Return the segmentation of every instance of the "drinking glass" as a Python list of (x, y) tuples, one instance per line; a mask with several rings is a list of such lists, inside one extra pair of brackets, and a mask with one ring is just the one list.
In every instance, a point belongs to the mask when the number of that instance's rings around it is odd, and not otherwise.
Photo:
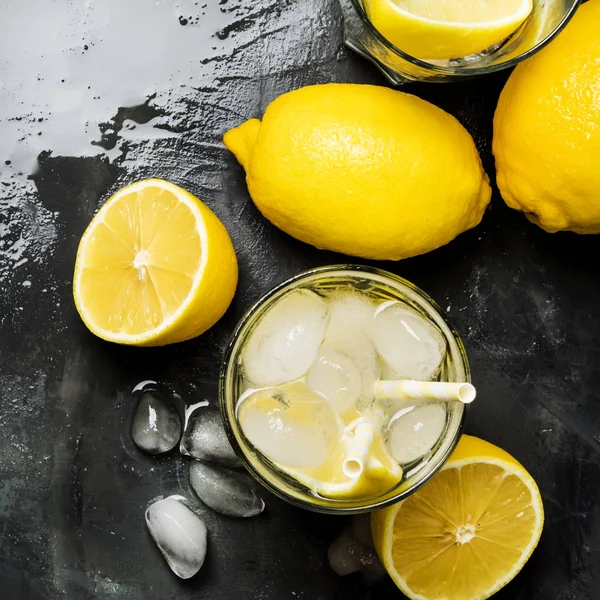
[(392, 84), (398, 85), (411, 81), (446, 82), (489, 73), (514, 66), (521, 61), (531, 56), (551, 41), (566, 26), (579, 4), (581, 0), (533, 0), (533, 10), (528, 18), (516, 32), (498, 44), (477, 54), (445, 60), (427, 60), (409, 55), (392, 44), (371, 23), (365, 9), (364, 0), (339, 0), (344, 20), (344, 41), (347, 46), (376, 65)]
[(252, 306), (240, 322), (226, 352), (220, 375), (219, 388), (220, 405), (226, 431), (234, 449), (251, 475), (274, 494), (299, 507), (323, 513), (344, 514), (366, 512), (397, 502), (416, 490), (443, 466), (455, 447), (462, 433), (467, 411), (466, 405), (456, 402), (448, 402), (445, 429), (429, 456), (407, 471), (398, 485), (376, 497), (357, 500), (335, 500), (321, 496), (287, 474), (254, 448), (244, 434), (236, 415), (236, 406), (243, 389), (242, 357), (244, 348), (255, 326), (271, 307), (290, 292), (300, 289), (328, 292), (343, 290), (355, 290), (377, 301), (398, 300), (408, 304), (439, 329), (447, 342), (447, 353), (442, 366), (440, 380), (454, 382), (470, 382), (470, 372), (466, 354), (459, 335), (447, 322), (436, 303), (415, 285), (391, 273), (374, 268), (351, 265), (338, 265), (314, 269), (300, 274), (280, 284)]

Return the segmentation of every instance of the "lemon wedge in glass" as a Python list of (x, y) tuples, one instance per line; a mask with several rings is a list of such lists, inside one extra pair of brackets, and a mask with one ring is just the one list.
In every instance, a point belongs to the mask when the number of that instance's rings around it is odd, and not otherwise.
[(327, 498), (352, 500), (376, 497), (394, 488), (402, 479), (403, 471), (386, 450), (381, 435), (375, 436), (365, 470), (359, 477), (347, 477), (343, 470), (344, 459), (348, 456), (352, 438), (346, 431), (346, 425), (361, 415), (354, 408), (338, 416), (324, 398), (311, 392), (303, 382), (298, 381), (273, 388), (258, 390), (250, 390), (238, 405), (238, 418), (244, 434), (253, 446), (268, 458), (282, 471), (293, 477), (314, 492)]
[(373, 25), (390, 42), (399, 49), (416, 58), (427, 60), (444, 60), (464, 57), (481, 52), (501, 42), (517, 31), (532, 12), (533, 4), (531, 0), (364, 0), (366, 12)]

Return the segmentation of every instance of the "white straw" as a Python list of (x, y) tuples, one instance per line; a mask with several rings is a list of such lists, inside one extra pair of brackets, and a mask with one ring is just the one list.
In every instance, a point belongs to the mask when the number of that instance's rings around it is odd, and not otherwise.
[(358, 419), (355, 423), (353, 439), (346, 458), (343, 464), (343, 471), (346, 476), (350, 478), (357, 478), (363, 473), (370, 454), (371, 446), (375, 437), (380, 431), (384, 416), (384, 405), (376, 402), (370, 415)]
[(424, 382), (408, 380), (381, 380), (375, 383), (375, 397), (381, 399), (404, 399), (423, 400), (446, 401), (457, 401), (466, 404), (472, 403), (476, 396), (476, 392), (475, 388), (472, 384), (465, 382), (461, 383), (449, 382)]

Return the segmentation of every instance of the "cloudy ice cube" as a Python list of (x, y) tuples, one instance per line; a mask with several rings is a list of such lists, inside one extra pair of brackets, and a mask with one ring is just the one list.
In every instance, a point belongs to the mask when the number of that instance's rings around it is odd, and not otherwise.
[(430, 403), (405, 411), (401, 411), (390, 420), (385, 437), (390, 454), (399, 464), (408, 464), (428, 454), (440, 438), (444, 430), (446, 422), (446, 409), (441, 403)]
[(188, 507), (184, 498), (180, 496), (172, 496), (156, 501), (149, 506), (145, 514), (146, 522), (150, 533), (169, 566), (176, 575), (183, 579), (188, 579), (197, 573), (203, 565), (205, 559), (207, 546), (207, 529), (201, 518)]
[(374, 303), (362, 293), (345, 291), (332, 294), (329, 298), (329, 323), (325, 333), (325, 344), (351, 360), (361, 379), (361, 398), (368, 399), (372, 397), (373, 385), (380, 377), (380, 366), (377, 354), (370, 339), (370, 335), (376, 307)]
[(247, 477), (235, 472), (194, 461), (190, 466), (190, 482), (193, 489), (198, 496), (208, 507), (221, 514), (236, 517), (251, 517), (260, 514), (264, 509), (265, 503), (251, 488)]
[(294, 383), (286, 386), (265, 390), (259, 390), (248, 396), (239, 406), (238, 415), (240, 425), (247, 439), (261, 452), (272, 460), (286, 467), (293, 468), (316, 468), (325, 462), (334, 443), (340, 439), (342, 434), (340, 422), (325, 399), (313, 393), (302, 383)]
[(201, 405), (189, 414), (187, 425), (180, 444), (180, 452), (201, 461), (218, 463), (233, 467), (242, 465), (230, 444), (223, 426), (220, 412), (215, 408)]
[(344, 576), (361, 570), (361, 558), (363, 547), (354, 537), (348, 529), (345, 529), (339, 536), (330, 546), (328, 552), (328, 559), (330, 566), (337, 575)]
[(361, 376), (355, 364), (347, 357), (339, 353), (331, 347), (323, 346), (320, 351), (316, 361), (312, 365), (308, 372), (306, 380), (307, 385), (311, 390), (327, 399), (335, 411), (341, 413), (352, 407), (360, 397), (362, 390)]
[(360, 356), (364, 354), (370, 344), (368, 337), (371, 329), (376, 307), (374, 303), (366, 296), (358, 292), (335, 292), (328, 297), (329, 321), (325, 334), (325, 342), (339, 352), (343, 352), (350, 356), (356, 355)]
[(344, 576), (358, 572), (362, 573), (364, 578), (367, 582), (372, 584), (384, 577), (386, 573), (371, 545), (363, 544), (354, 534), (352, 526), (345, 528), (339, 536), (330, 546), (328, 552), (328, 560), (331, 568), (337, 575)]
[(275, 304), (258, 323), (250, 337), (243, 353), (243, 364), (244, 374), (256, 387), (273, 386), (292, 381), (304, 376), (315, 359), (328, 322), (327, 304), (319, 295), (307, 290), (299, 290), (289, 294)]
[(376, 312), (372, 328), (372, 338), (377, 352), (386, 365), (385, 374), (389, 379), (410, 379), (424, 381), (432, 380), (438, 373), (446, 352), (446, 342), (440, 331), (416, 311), (402, 303), (393, 301), (381, 304)]
[(176, 446), (180, 439), (182, 426), (180, 416), (171, 402), (159, 392), (155, 390), (149, 390), (142, 394), (135, 411), (132, 424), (132, 437), (135, 444), (141, 449), (151, 454), (158, 454), (167, 452)]
[(330, 317), (326, 333), (328, 342), (343, 349), (356, 333), (367, 333), (370, 329), (375, 312), (376, 306), (370, 299), (361, 292), (342, 291), (336, 292), (328, 296)]

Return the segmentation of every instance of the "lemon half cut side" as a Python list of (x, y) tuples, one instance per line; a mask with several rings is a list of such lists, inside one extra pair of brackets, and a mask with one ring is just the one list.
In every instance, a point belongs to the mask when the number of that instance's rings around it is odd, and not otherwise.
[(232, 300), (237, 283), (237, 261), (231, 240), (224, 226), (209, 208), (187, 191), (165, 180), (149, 179), (126, 186), (113, 195), (97, 213), (82, 236), (77, 253), (73, 285), (74, 300), (79, 314), (90, 331), (105, 340), (122, 344), (142, 346), (163, 345), (190, 339), (204, 332), (222, 316)]
[(485, 441), (464, 435), (445, 467), (423, 487), (405, 500), (391, 507), (373, 513), (371, 520), (373, 540), (383, 564), (398, 587), (412, 600), (483, 600), (490, 597), (515, 577), (530, 557), (540, 538), (544, 520), (544, 510), (538, 486), (525, 468), (506, 452)]

